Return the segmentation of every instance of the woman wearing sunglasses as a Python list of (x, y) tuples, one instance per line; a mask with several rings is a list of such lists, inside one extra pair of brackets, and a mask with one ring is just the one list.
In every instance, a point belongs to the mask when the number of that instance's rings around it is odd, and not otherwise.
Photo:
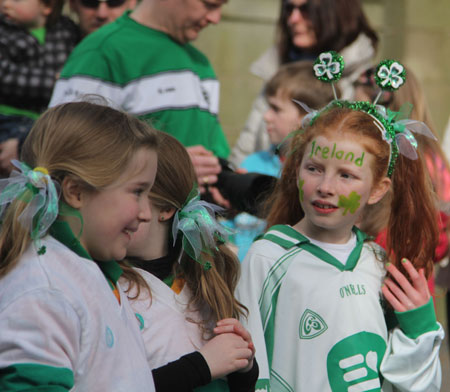
[[(345, 63), (344, 73), (339, 83), (342, 99), (353, 99), (353, 83), (364, 69), (367, 69), (375, 54), (378, 40), (377, 34), (370, 26), (363, 11), (359, 0), (281, 0), (279, 18), (277, 24), (275, 45), (268, 49), (257, 61), (253, 63), (250, 70), (255, 75), (263, 79), (265, 83), (274, 75), (281, 64), (304, 60), (313, 60), (323, 51), (334, 50), (343, 55)], [(268, 149), (270, 145), (262, 116), (267, 109), (267, 104), (264, 98), (264, 89), (254, 102), (246, 124), (229, 158), (237, 167), (247, 155), (256, 151)]]

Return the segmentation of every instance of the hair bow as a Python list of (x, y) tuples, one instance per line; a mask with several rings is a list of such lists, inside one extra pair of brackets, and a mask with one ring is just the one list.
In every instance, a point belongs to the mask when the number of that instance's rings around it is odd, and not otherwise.
[(0, 216), (3, 215), (5, 208), (15, 200), (21, 200), (27, 204), (18, 219), (22, 226), (28, 230), (32, 239), (37, 246), (39, 255), (45, 253), (45, 247), (40, 246), (40, 240), (47, 232), (49, 228), (58, 215), (58, 205), (59, 193), (57, 188), (58, 184), (53, 181), (45, 168), (37, 167), (33, 169), (23, 162), (12, 160), (12, 164), (20, 171), (13, 170), (9, 178), (0, 180)]
[(180, 231), (182, 234), (182, 245), (185, 252), (193, 259), (200, 263), (207, 270), (211, 268), (211, 263), (207, 261), (202, 261), (202, 253), (211, 254), (212, 249), (217, 249), (216, 242), (218, 240), (223, 242), (228, 235), (227, 229), (216, 221), (215, 216), (215, 212), (223, 209), (216, 205), (200, 200), (200, 195), (195, 185), (183, 205), (175, 214), (172, 226), (172, 233), (174, 244)]

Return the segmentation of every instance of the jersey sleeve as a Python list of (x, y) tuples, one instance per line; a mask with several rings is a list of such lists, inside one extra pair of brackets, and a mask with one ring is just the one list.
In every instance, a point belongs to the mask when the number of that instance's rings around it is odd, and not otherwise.
[(402, 312), (395, 312), (399, 323), (389, 334), (386, 353), (381, 364), (381, 372), (385, 380), (398, 390), (404, 392), (440, 392), (442, 374), (439, 355), (440, 346), (444, 337), (444, 331), (441, 325), (437, 323), (432, 298), (426, 305), (410, 311)]
[(42, 390), (56, 392), (69, 391), (74, 385), (74, 370), (77, 366), (81, 342), (82, 330), (79, 317), (74, 309), (59, 292), (40, 289), (28, 292), (16, 299), (5, 308), (0, 310), (0, 390), (5, 391), (38, 391)]
[(260, 311), (260, 299), (262, 295), (265, 280), (271, 265), (271, 261), (260, 254), (260, 246), (261, 240), (253, 244), (242, 263), (242, 267), (241, 276), (236, 291), (236, 296), (240, 302), (248, 308), (248, 317), (241, 320), (242, 324), (250, 332), (256, 351), (256, 357), (259, 367), (259, 377), (256, 385), (256, 389), (263, 387), (269, 384), (270, 374), (270, 368), (268, 359), (264, 328)]

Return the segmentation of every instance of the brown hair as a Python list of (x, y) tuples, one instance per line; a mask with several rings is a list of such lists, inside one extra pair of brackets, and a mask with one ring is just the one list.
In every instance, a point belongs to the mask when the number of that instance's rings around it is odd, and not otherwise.
[[(313, 73), (313, 61), (299, 61), (281, 65), (277, 72), (269, 81), (265, 87), (265, 97), (273, 97), (279, 93), (288, 99), (294, 99), (303, 103), (313, 109), (320, 109), (334, 98), (332, 90), (329, 85), (318, 80)], [(299, 105), (298, 110), (303, 110)]]
[[(217, 242), (217, 249), (213, 250), (213, 255), (204, 255), (212, 265), (211, 269), (205, 270), (201, 264), (194, 260), (187, 254), (182, 251), (180, 263), (175, 262), (180, 254), (174, 254), (174, 271), (175, 277), (184, 279), (192, 294), (189, 305), (191, 309), (199, 311), (202, 316), (200, 326), (205, 332), (220, 319), (232, 317), (237, 318), (247, 310), (234, 296), (234, 291), (240, 274), (240, 265), (236, 256), (223, 244)], [(196, 176), (193, 165), (187, 152), (183, 145), (173, 137), (160, 131), (158, 137), (159, 146), (158, 151), (158, 166), (156, 178), (150, 194), (150, 198), (153, 204), (160, 209), (181, 208), (196, 183)], [(166, 222), (168, 231), (171, 230), (173, 218)], [(172, 248), (172, 238), (170, 238), (169, 248)]]
[[(312, 54), (316, 56), (323, 51), (331, 50), (340, 51), (354, 41), (362, 33), (369, 37), (372, 42), (373, 47), (377, 48), (378, 38), (376, 32), (370, 27), (359, 0), (308, 0), (308, 17), (311, 21), (317, 40), (317, 44), (313, 50)], [(277, 24), (277, 43), (280, 65), (289, 61), (289, 52), (292, 47), (292, 42), (287, 24), (287, 14), (285, 8), (285, 4), (290, 0), (281, 0), (279, 18)]]
[[(35, 123), (23, 145), (21, 158), (30, 168), (41, 167), (46, 169), (53, 180), (61, 184), (64, 178), (70, 175), (77, 179), (84, 188), (94, 191), (101, 190), (114, 182), (125, 169), (137, 151), (143, 148), (153, 150), (157, 149), (157, 141), (154, 130), (141, 121), (127, 114), (105, 106), (88, 102), (74, 102), (60, 105), (45, 111)], [(16, 264), (23, 253), (30, 243), (30, 232), (19, 223), (18, 218), (26, 206), (25, 202), (16, 200), (9, 205), (3, 218), (2, 229), (0, 233), (0, 277), (8, 273)]]
[(64, 0), (40, 0), (44, 5), (51, 8), (51, 12), (50, 13), (47, 17), (46, 23), (46, 27), (50, 27), (55, 24), (60, 17), (61, 17), (64, 4)]
[[(438, 237), (436, 218), (435, 200), (428, 177), (424, 169), (421, 157), (416, 160), (411, 160), (399, 154), (392, 178), (392, 199), (389, 218), (388, 231), (387, 253), (395, 265), (403, 270), (400, 260), (404, 257), (410, 259), (417, 268), (425, 267), (428, 277), (433, 267), (432, 260)], [(277, 224), (284, 224), (295, 225), (303, 218), (304, 213), (300, 206), (297, 182), (297, 171), (300, 166), (307, 145), (314, 137), (338, 132), (356, 137), (367, 151), (375, 156), (375, 160), (372, 168), (374, 185), (386, 176), (389, 160), (390, 152), (388, 143), (382, 140), (381, 132), (375, 124), (374, 119), (366, 113), (346, 108), (332, 108), (323, 112), (303, 133), (299, 133), (293, 138), (290, 152), (284, 166), (281, 177), (273, 194), (267, 204), (271, 206), (268, 217), (268, 227)]]

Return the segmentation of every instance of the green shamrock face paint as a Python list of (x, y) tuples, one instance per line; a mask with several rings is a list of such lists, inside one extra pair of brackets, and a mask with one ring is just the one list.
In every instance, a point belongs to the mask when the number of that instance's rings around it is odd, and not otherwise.
[(304, 190), (303, 192), (304, 179), (303, 181), (300, 177), (298, 181), (299, 197), (299, 201), (302, 202), (303, 202), (304, 198)]
[(360, 206), (360, 202), (361, 196), (359, 195), (354, 191), (352, 191), (349, 195), (348, 197), (341, 195), (339, 196), (338, 207), (342, 207), (344, 208), (343, 213), (344, 217), (346, 215), (348, 211), (353, 214), (354, 214), (359, 207)]

